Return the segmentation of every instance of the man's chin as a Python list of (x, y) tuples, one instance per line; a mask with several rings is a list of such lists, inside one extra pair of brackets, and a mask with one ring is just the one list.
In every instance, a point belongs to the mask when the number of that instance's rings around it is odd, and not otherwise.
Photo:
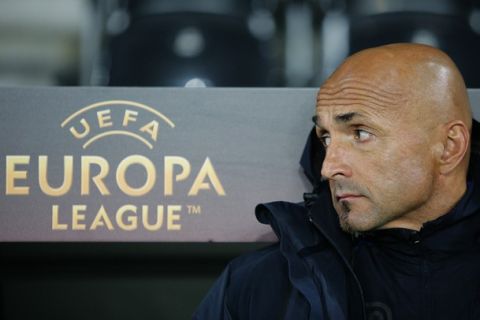
[(347, 221), (345, 221), (340, 223), (340, 226), (343, 231), (348, 233), (351, 234), (355, 234), (364, 232), (372, 230), (373, 228), (350, 223)]
[(346, 232), (352, 234), (369, 231), (377, 228), (384, 224), (384, 221), (380, 221), (378, 214), (370, 207), (362, 203), (340, 202), (335, 206), (339, 219), (341, 229)]
[(341, 222), (340, 225), (341, 229), (345, 232), (350, 234), (354, 234), (356, 232), (348, 222)]
[(371, 221), (366, 221), (363, 219), (359, 219), (360, 217), (355, 216), (355, 212), (348, 212), (350, 213), (339, 214), (339, 218), (340, 226), (342, 230), (348, 233), (353, 234), (369, 231), (374, 229), (378, 227), (376, 224)]

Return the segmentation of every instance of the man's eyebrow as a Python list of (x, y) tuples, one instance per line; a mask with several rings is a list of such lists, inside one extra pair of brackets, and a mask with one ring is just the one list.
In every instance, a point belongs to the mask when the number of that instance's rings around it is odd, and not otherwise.
[(362, 115), (356, 112), (347, 112), (349, 113), (340, 114), (335, 116), (335, 121), (338, 123), (346, 123), (350, 121), (355, 117), (362, 117)]
[[(335, 121), (338, 123), (347, 123), (353, 119), (355, 117), (363, 117), (363, 115), (357, 112), (349, 112), (347, 113), (339, 114), (335, 116)], [(312, 118), (313, 123), (317, 126), (321, 126), (320, 123), (320, 118), (318, 115), (314, 115)]]

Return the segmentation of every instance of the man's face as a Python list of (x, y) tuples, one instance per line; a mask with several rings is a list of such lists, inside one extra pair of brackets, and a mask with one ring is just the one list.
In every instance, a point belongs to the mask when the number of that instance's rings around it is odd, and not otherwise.
[(327, 149), (322, 168), (322, 176), (329, 181), (333, 204), (339, 216), (342, 228), (347, 232), (364, 231), (386, 227), (395, 227), (395, 221), (429, 209), (429, 200), (434, 192), (435, 176), (435, 165), (432, 148), (432, 129), (422, 120), (418, 111), (412, 111), (404, 106), (407, 102), (400, 94), (388, 92), (377, 87), (368, 88), (358, 88), (348, 82), (330, 84), (321, 88), (316, 110), (317, 135)]

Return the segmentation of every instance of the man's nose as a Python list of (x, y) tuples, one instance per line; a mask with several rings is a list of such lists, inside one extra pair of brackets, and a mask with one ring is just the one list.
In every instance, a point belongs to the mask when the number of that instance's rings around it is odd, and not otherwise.
[(340, 176), (346, 177), (350, 177), (352, 173), (351, 168), (348, 164), (347, 158), (348, 152), (344, 145), (338, 144), (332, 142), (328, 147), (326, 151), (325, 157), (322, 165), (321, 174), (324, 179), (334, 179)]

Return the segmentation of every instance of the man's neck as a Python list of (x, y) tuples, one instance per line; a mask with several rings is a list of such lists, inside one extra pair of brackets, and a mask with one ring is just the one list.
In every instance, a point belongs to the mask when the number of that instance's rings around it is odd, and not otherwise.
[(465, 180), (455, 184), (453, 183), (448, 187), (447, 183), (443, 189), (443, 190), (435, 192), (432, 197), (431, 201), (430, 201), (419, 208), (383, 225), (380, 229), (401, 228), (415, 230), (419, 231), (425, 223), (432, 221), (450, 212), (465, 194), (467, 190), (467, 184)]

